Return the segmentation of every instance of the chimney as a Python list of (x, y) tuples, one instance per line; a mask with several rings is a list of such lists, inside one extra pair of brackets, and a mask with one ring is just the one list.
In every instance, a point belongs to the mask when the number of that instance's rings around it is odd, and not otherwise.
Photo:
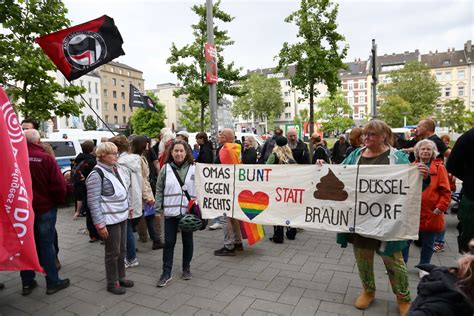
[(464, 50), (468, 53), (470, 53), (472, 50), (472, 42), (473, 41), (469, 40), (464, 44)]

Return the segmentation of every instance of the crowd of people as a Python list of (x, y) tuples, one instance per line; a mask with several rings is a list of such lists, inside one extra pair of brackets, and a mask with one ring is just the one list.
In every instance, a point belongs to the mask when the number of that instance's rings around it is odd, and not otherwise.
[[(181, 233), (183, 247), (182, 280), (192, 279), (191, 264), (193, 256), (193, 232), (203, 227), (201, 219), (189, 213), (196, 196), (194, 182), (196, 163), (233, 164), (318, 164), (374, 165), (416, 164), (422, 180), (419, 237), (421, 255), (418, 264), (420, 281), (417, 299), (411, 304), (407, 267), (411, 242), (404, 240), (386, 242), (353, 233), (337, 233), (337, 242), (344, 248), (351, 242), (363, 289), (354, 304), (357, 309), (366, 309), (374, 302), (376, 292), (373, 263), (375, 253), (381, 256), (399, 307), (400, 315), (435, 315), (437, 311), (453, 311), (442, 315), (473, 315), (474, 255), (465, 255), (459, 260), (457, 268), (435, 267), (430, 264), (433, 253), (444, 251), (445, 215), (448, 211), (455, 186), (454, 176), (463, 181), (458, 210), (458, 247), (461, 255), (473, 250), (474, 232), (474, 128), (462, 135), (451, 150), (446, 142), (435, 134), (435, 122), (429, 118), (419, 122), (414, 139), (403, 142), (396, 139), (388, 125), (381, 120), (371, 120), (365, 126), (352, 129), (347, 140), (345, 135), (340, 135), (330, 151), (321, 134), (310, 135), (311, 147), (299, 138), (296, 129), (288, 129), (285, 137), (282, 129), (276, 128), (273, 135), (259, 148), (254, 137), (249, 136), (237, 141), (233, 129), (223, 128), (218, 135), (218, 148), (215, 152), (206, 133), (197, 133), (196, 138), (197, 147), (191, 149), (188, 132), (183, 131), (176, 133), (168, 128), (162, 129), (154, 145), (148, 137), (137, 135), (112, 137), (96, 146), (89, 140), (81, 144), (82, 152), (73, 162), (69, 179), (74, 191), (75, 207), (74, 219), (85, 216), (90, 242), (100, 242), (104, 244), (107, 291), (116, 294), (123, 294), (135, 283), (126, 277), (126, 270), (139, 265), (135, 242), (151, 240), (153, 250), (163, 249), (162, 273), (156, 285), (163, 288), (171, 281), (174, 252), (178, 233)], [(33, 186), (33, 208), (35, 212), (35, 235), (39, 259), (46, 273), (47, 294), (52, 294), (69, 286), (69, 279), (59, 279), (58, 241), (55, 227), (58, 205), (63, 202), (67, 192), (67, 184), (54, 159), (54, 152), (41, 143), (39, 134), (32, 122), (24, 121), (22, 125), (27, 140)], [(223, 215), (213, 220), (209, 229), (223, 229), (223, 247), (214, 251), (215, 256), (234, 256), (244, 249), (239, 221)], [(269, 240), (278, 244), (297, 238), (297, 228), (274, 226), (274, 233)], [(37, 285), (33, 271), (21, 271), (22, 295), (29, 295)], [(443, 286), (433, 286), (437, 282)]]

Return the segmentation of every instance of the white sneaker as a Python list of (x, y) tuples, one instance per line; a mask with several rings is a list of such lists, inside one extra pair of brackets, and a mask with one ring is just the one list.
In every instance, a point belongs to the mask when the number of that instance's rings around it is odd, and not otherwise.
[(419, 278), (422, 279), (425, 275), (429, 275), (429, 272), (427, 272), (423, 270), (419, 269)]
[(209, 229), (212, 230), (222, 229), (222, 225), (221, 224), (216, 222), (216, 223), (213, 224), (209, 226)]
[(126, 258), (125, 261), (125, 268), (129, 268), (138, 266), (139, 264), (139, 262), (137, 258), (134, 259), (130, 261), (129, 262)]

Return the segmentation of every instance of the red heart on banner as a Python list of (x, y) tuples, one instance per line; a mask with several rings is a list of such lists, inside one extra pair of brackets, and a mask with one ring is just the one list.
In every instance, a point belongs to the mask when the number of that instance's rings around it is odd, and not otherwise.
[(244, 190), (239, 193), (238, 198), (239, 205), (242, 210), (251, 221), (254, 218), (262, 212), (268, 207), (269, 203), (269, 197), (266, 193), (258, 191), (254, 193), (249, 190)]

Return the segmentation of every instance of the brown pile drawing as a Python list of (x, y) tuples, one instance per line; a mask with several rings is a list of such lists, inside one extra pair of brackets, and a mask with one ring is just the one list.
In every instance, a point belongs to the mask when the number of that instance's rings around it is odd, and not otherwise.
[(348, 197), (348, 193), (344, 190), (343, 190), (345, 186), (343, 182), (339, 180), (333, 172), (332, 172), (330, 168), (328, 174), (321, 178), (320, 181), (316, 186), (316, 190), (313, 195), (314, 195), (315, 199), (325, 200), (342, 201), (346, 200)]

